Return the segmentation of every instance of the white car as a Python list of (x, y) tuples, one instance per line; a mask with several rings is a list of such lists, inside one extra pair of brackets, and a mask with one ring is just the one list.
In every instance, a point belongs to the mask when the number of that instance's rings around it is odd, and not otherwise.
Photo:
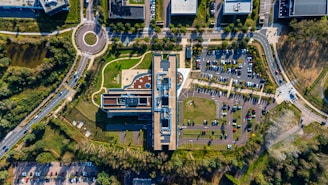
[(230, 150), (232, 147), (231, 143), (230, 145), (229, 143), (227, 146), (227, 150), (228, 148)]

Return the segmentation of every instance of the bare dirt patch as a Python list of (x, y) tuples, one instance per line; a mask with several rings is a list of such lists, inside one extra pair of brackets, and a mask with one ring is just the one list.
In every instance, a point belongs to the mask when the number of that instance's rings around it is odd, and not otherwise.
[(268, 129), (265, 136), (266, 144), (266, 146), (268, 149), (269, 154), (279, 160), (284, 160), (286, 159), (288, 155), (296, 155), (299, 153), (299, 149), (295, 146), (294, 147), (293, 142), (297, 136), (296, 134), (299, 133), (300, 129), (297, 125), (298, 121), (298, 120), (293, 111), (287, 109), (283, 109), (280, 114), (276, 119), (272, 120), (272, 124)]
[(313, 84), (313, 82), (317, 79), (321, 72), (323, 68), (327, 65), (328, 53), (328, 48), (324, 47), (316, 41), (308, 41), (301, 44), (294, 42), (286, 42), (287, 36), (283, 36), (278, 46), (278, 50), (281, 61), (290, 80), (297, 80), (296, 86), (304, 92), (306, 88)]

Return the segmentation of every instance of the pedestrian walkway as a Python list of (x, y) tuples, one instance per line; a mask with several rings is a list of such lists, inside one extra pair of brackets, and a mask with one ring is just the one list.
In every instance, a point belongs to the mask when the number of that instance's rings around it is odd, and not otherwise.
[(230, 95), (231, 90), (232, 86), (233, 79), (230, 79), (230, 81), (228, 89), (227, 97), (231, 96)]
[[(243, 89), (237, 88), (239, 89), (234, 89), (234, 92), (244, 94), (251, 94), (259, 96), (268, 97), (274, 98), (276, 96), (273, 94), (265, 93), (258, 91), (247, 89)], [(216, 83), (211, 83), (199, 80), (198, 81), (194, 80), (192, 83), (196, 85), (205, 86), (213, 87), (218, 88), (220, 89), (229, 91), (230, 86), (218, 84)]]

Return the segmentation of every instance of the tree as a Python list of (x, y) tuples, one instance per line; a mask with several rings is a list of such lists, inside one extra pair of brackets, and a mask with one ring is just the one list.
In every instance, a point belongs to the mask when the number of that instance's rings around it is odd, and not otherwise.
[(181, 27), (180, 30), (180, 32), (185, 34), (186, 32), (186, 27)]
[(203, 39), (200, 35), (197, 39), (199, 43), (202, 43), (203, 41)]
[(245, 33), (249, 30), (248, 29), (245, 25), (243, 28), (242, 26), (242, 32)]
[(223, 41), (222, 44), (222, 49), (227, 49), (228, 43), (227, 41)]
[(226, 33), (230, 33), (231, 32), (231, 28), (228, 26), (227, 25), (224, 29), (225, 34)]
[(103, 172), (98, 173), (97, 178), (97, 183), (101, 185), (111, 185), (111, 180), (109, 176), (106, 172), (102, 171)]
[(32, 133), (28, 134), (25, 138), (25, 143), (29, 144), (29, 143), (33, 142), (36, 138), (36, 137), (34, 133)]
[(145, 37), (144, 40), (144, 41), (148, 43), (150, 40), (150, 38), (149, 37)]
[(160, 27), (156, 26), (155, 28), (155, 32), (158, 33), (162, 32), (161, 31)]
[(4, 170), (0, 171), (0, 182), (6, 179), (9, 174), (7, 170)]
[(3, 58), (1, 58), (0, 61), (0, 68), (7, 68), (9, 65), (11, 61), (11, 59), (7, 57)]
[(125, 30), (130, 30), (131, 26), (131, 24), (127, 22), (125, 25)]
[(34, 124), (32, 127), (33, 131), (37, 132), (37, 133), (45, 130), (46, 126), (47, 125), (43, 122), (41, 122)]
[(45, 153), (41, 153), (36, 157), (36, 161), (41, 164), (45, 164), (49, 162), (51, 162), (55, 160), (51, 153), (47, 152), (43, 152)]
[(174, 26), (171, 22), (168, 27), (171, 29), (175, 27)]

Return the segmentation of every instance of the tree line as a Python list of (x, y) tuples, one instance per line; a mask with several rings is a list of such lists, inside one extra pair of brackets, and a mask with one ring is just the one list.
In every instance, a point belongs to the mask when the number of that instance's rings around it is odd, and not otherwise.
[(47, 47), (47, 51), (46, 58), (44, 58), (42, 64), (34, 68), (15, 66), (10, 65), (11, 59), (6, 56), (6, 43), (10, 42), (14, 42), (9, 39), (4, 43), (0, 44), (0, 75), (1, 73), (0, 83), (0, 138), (2, 138), (33, 110), (47, 95), (57, 87), (64, 77), (69, 68), (73, 63), (75, 56), (75, 51), (68, 36), (58, 36), (57, 37), (53, 37), (48, 40), (43, 40), (38, 44), (46, 43)]

